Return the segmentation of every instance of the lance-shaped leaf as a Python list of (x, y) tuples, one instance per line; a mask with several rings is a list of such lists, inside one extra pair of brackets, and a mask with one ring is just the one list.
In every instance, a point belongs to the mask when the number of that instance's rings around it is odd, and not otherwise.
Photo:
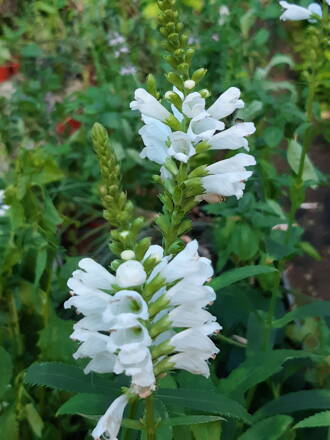
[(285, 315), (281, 318), (274, 321), (272, 325), (275, 328), (279, 328), (283, 327), (290, 322), (299, 319), (303, 319), (310, 316), (314, 316), (321, 317), (330, 316), (330, 301), (315, 301), (315, 302), (302, 306), (298, 307)]
[(261, 274), (277, 272), (277, 269), (271, 266), (263, 265), (252, 265), (230, 270), (223, 273), (219, 276), (213, 279), (210, 285), (215, 289), (221, 289), (244, 279), (256, 276)]

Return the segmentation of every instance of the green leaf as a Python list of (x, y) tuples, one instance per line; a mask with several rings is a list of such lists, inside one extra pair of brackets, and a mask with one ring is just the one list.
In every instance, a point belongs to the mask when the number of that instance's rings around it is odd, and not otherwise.
[(194, 415), (193, 415), (184, 415), (186, 416), (175, 417), (170, 419), (170, 424), (173, 426), (191, 425), (196, 424), (202, 424), (219, 421), (224, 420), (226, 420), (224, 418), (217, 416)]
[(29, 367), (25, 378), (25, 382), (34, 385), (44, 386), (57, 389), (73, 392), (94, 393), (107, 395), (118, 391), (120, 387), (105, 379), (97, 375), (93, 374), (85, 375), (82, 370), (75, 366), (54, 362), (50, 362), (48, 363), (37, 363), (33, 364)]
[(282, 396), (266, 404), (254, 414), (255, 421), (259, 420), (265, 417), (283, 413), (292, 413), (298, 411), (302, 411), (320, 409), (330, 409), (330, 390), (314, 389), (312, 390), (307, 390), (289, 393)]
[(191, 426), (191, 429), (194, 435), (195, 440), (219, 440), (221, 435), (221, 425), (218, 420), (217, 422), (213, 422), (204, 424), (195, 424)]
[(60, 361), (72, 363), (73, 361), (72, 355), (77, 347), (76, 343), (70, 339), (70, 335), (72, 332), (73, 322), (70, 320), (59, 319), (51, 309), (49, 319), (46, 325), (39, 333), (39, 339), (37, 344), (42, 353), (44, 358), (50, 361)]
[(161, 400), (157, 399), (155, 399), (155, 404), (157, 411), (158, 415), (161, 420), (160, 424), (158, 425), (156, 430), (157, 436), (157, 440), (172, 440), (173, 438), (173, 430), (172, 426), (170, 422), (169, 415), (166, 407)]
[(113, 392), (113, 395), (108, 395), (79, 393), (71, 398), (60, 407), (57, 412), (56, 416), (63, 415), (71, 415), (75, 414), (86, 415), (100, 415), (104, 414), (111, 403), (117, 396), (118, 393)]
[(41, 418), (38, 412), (32, 403), (30, 403), (25, 405), (24, 410), (27, 419), (32, 430), (36, 436), (40, 438), (41, 437), (44, 426), (43, 420)]
[(210, 284), (214, 289), (221, 289), (230, 285), (237, 282), (247, 278), (256, 276), (261, 274), (278, 272), (276, 271), (278, 270), (271, 266), (263, 265), (252, 265), (230, 270), (223, 273), (218, 277), (214, 278)]
[(298, 307), (285, 315), (281, 318), (274, 321), (272, 325), (275, 328), (279, 328), (283, 327), (290, 322), (299, 319), (303, 319), (310, 316), (314, 316), (321, 317), (330, 316), (330, 301), (315, 301), (315, 302), (302, 306)]
[(330, 426), (330, 411), (325, 411), (313, 415), (304, 419), (298, 423), (293, 427), (293, 429), (304, 428), (325, 427)]
[(36, 288), (38, 285), (44, 271), (46, 267), (47, 261), (47, 248), (43, 248), (38, 250), (37, 254), (35, 272), (34, 287)]
[(12, 362), (10, 354), (2, 347), (0, 345), (0, 398), (4, 395), (10, 384), (10, 382), (12, 375)]
[(280, 142), (282, 140), (283, 134), (283, 129), (280, 128), (275, 126), (274, 126), (266, 128), (263, 134), (264, 136), (265, 141), (267, 145), (268, 146), (272, 148), (276, 147)]
[(308, 255), (318, 261), (320, 261), (322, 258), (320, 254), (315, 248), (312, 244), (306, 241), (302, 241), (299, 243), (299, 247)]
[(258, 422), (247, 430), (244, 434), (240, 436), (238, 440), (281, 440), (288, 429), (294, 418), (284, 415), (278, 415), (273, 417), (262, 420)]
[(312, 353), (296, 350), (273, 350), (266, 353), (257, 352), (245, 361), (238, 367), (232, 371), (228, 377), (219, 381), (219, 390), (223, 393), (231, 397), (239, 400), (242, 399), (246, 391), (247, 391), (256, 385), (266, 380), (282, 369), (284, 363), (289, 360), (310, 357), (315, 357)]
[(0, 415), (0, 419), (1, 435), (3, 439), (9, 440), (19, 440), (19, 428), (18, 423), (16, 419), (15, 409), (12, 407), (6, 410)]
[(185, 389), (172, 390), (170, 389), (159, 389), (156, 395), (166, 404), (185, 408), (189, 408), (201, 411), (209, 412), (212, 414), (217, 414), (229, 417), (237, 418), (249, 423), (251, 419), (251, 417), (242, 405), (235, 401), (221, 394)]
[[(287, 159), (290, 166), (295, 173), (298, 174), (300, 164), (300, 160), (302, 153), (302, 147), (299, 143), (294, 140), (290, 140), (287, 152)], [(303, 173), (302, 178), (305, 181), (311, 180), (317, 182), (318, 178), (314, 166), (306, 154)]]

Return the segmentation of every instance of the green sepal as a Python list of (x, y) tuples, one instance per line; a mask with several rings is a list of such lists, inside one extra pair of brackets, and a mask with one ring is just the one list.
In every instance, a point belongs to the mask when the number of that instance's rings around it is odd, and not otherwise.
[(169, 172), (173, 175), (175, 176), (177, 175), (179, 171), (177, 166), (174, 160), (170, 158), (167, 158), (164, 164), (164, 165)]
[(135, 256), (136, 254), (136, 259), (140, 261), (144, 256), (151, 244), (151, 238), (149, 237), (145, 237), (137, 243), (137, 244), (134, 248)]
[(189, 173), (189, 179), (201, 177), (207, 176), (208, 174), (208, 172), (206, 170), (207, 165), (201, 165)]
[(194, 71), (194, 73), (192, 75), (192, 79), (197, 83), (201, 81), (204, 77), (207, 72), (207, 69), (203, 68), (201, 68)]
[(178, 88), (179, 90), (183, 90), (184, 87), (183, 82), (183, 81), (177, 74), (173, 72), (169, 72), (166, 76), (167, 80), (172, 84)]
[(192, 227), (192, 221), (189, 219), (185, 219), (181, 224), (178, 229), (178, 235), (182, 235), (188, 232)]
[(113, 271), (116, 271), (118, 268), (122, 263), (122, 261), (118, 259), (116, 259), (112, 261), (110, 266)]
[(174, 115), (171, 114), (165, 121), (166, 124), (175, 131), (180, 131), (182, 127), (181, 126), (180, 122), (176, 119)]
[(201, 154), (199, 153), (203, 153), (209, 150), (211, 146), (206, 142), (204, 141), (202, 142), (201, 142), (195, 147), (196, 153)]

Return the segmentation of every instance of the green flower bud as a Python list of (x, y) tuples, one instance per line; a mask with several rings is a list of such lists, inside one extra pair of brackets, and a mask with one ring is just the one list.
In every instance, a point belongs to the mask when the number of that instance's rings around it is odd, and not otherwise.
[(203, 194), (204, 190), (201, 179), (198, 177), (194, 177), (196, 178), (189, 179), (185, 181), (186, 192), (187, 196), (194, 196), (198, 195)]
[(165, 94), (165, 98), (173, 104), (177, 108), (180, 110), (181, 110), (182, 106), (182, 100), (178, 94), (172, 91), (167, 91)]
[(178, 168), (174, 160), (170, 158), (167, 158), (164, 164), (167, 170), (174, 176), (178, 174)]
[(192, 79), (197, 83), (201, 81), (205, 75), (207, 71), (208, 70), (204, 68), (200, 68), (195, 71), (192, 76)]
[(206, 169), (207, 165), (203, 165), (201, 166), (196, 168), (189, 174), (189, 178), (203, 177), (207, 175), (208, 175), (208, 173)]
[(205, 99), (211, 96), (211, 92), (210, 94), (209, 90), (205, 89), (203, 89), (199, 91), (200, 95)]
[(176, 119), (174, 115), (171, 114), (164, 122), (171, 128), (175, 131), (179, 131), (181, 130), (181, 126), (180, 122)]
[(182, 79), (176, 74), (173, 72), (169, 72), (166, 76), (168, 81), (175, 86), (180, 90), (182, 90), (184, 87)]
[(157, 86), (155, 77), (151, 74), (149, 74), (146, 81), (146, 85), (148, 92), (152, 95), (157, 99), (159, 98), (159, 94), (157, 91)]
[(142, 260), (142, 259), (147, 251), (151, 244), (151, 239), (150, 237), (146, 237), (144, 238), (138, 242), (134, 249), (134, 251), (138, 260)]

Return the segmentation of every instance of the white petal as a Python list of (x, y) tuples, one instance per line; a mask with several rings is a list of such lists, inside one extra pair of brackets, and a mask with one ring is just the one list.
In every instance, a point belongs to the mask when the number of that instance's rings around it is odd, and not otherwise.
[(243, 153), (239, 153), (234, 156), (228, 159), (222, 160), (215, 163), (211, 165), (206, 168), (210, 174), (215, 174), (240, 171), (245, 171), (243, 167), (255, 165), (256, 161), (254, 157), (250, 155)]
[(184, 279), (177, 283), (171, 288), (167, 291), (166, 296), (170, 301), (172, 305), (179, 305), (183, 304), (187, 302), (193, 302), (197, 301), (202, 303), (205, 305), (215, 300), (215, 293), (213, 289), (209, 287), (205, 286), (198, 285), (189, 279)]
[(144, 262), (147, 258), (151, 257), (157, 260), (157, 261), (161, 261), (161, 258), (162, 260), (164, 254), (164, 250), (161, 246), (157, 245), (151, 245), (148, 249), (144, 256), (143, 260)]
[(116, 283), (121, 287), (129, 287), (136, 286), (140, 285), (144, 283), (146, 279), (146, 273), (144, 270), (143, 266), (140, 262), (133, 260), (125, 262), (120, 265), (116, 272)]
[(203, 112), (191, 120), (188, 130), (188, 135), (193, 142), (196, 143), (200, 141), (206, 141), (210, 139), (216, 131), (223, 130), (225, 127), (224, 123), (213, 118), (209, 117), (208, 112)]
[(133, 110), (139, 110), (143, 114), (150, 117), (157, 119), (161, 121), (165, 121), (170, 115), (170, 114), (166, 108), (160, 104), (160, 102), (145, 90), (140, 88), (135, 91), (135, 101), (130, 102), (130, 108)]
[(106, 373), (112, 373), (115, 364), (116, 358), (116, 356), (111, 353), (105, 351), (105, 352), (100, 353), (93, 357), (93, 358), (87, 365), (84, 370), (84, 373), (87, 374), (90, 372), (94, 372), (103, 374)]
[(230, 128), (222, 132), (215, 135), (211, 138), (209, 142), (212, 149), (237, 149), (242, 148), (248, 149), (248, 142), (245, 137), (255, 132), (255, 128), (254, 123), (248, 122), (237, 124)]
[(183, 353), (179, 353), (174, 355), (169, 358), (170, 362), (175, 362), (175, 368), (185, 370), (193, 374), (198, 374), (203, 376), (207, 378), (210, 376), (209, 366), (204, 358), (203, 353), (195, 351), (187, 351)]
[(115, 352), (123, 346), (129, 344), (137, 344), (135, 343), (141, 344), (145, 346), (149, 346), (152, 342), (148, 332), (146, 328), (142, 325), (140, 323), (136, 323), (134, 327), (129, 328), (125, 328), (119, 329), (111, 333), (107, 347), (110, 352)]
[(124, 411), (128, 403), (128, 398), (125, 393), (113, 401), (112, 403), (103, 416), (99, 420), (95, 428), (92, 433), (95, 440), (100, 439), (102, 435), (105, 435), (108, 440), (117, 440), (117, 436), (119, 432), (121, 425)]
[(186, 247), (171, 260), (166, 267), (161, 270), (161, 275), (169, 282), (171, 282), (185, 277), (190, 275), (198, 270), (199, 265), (198, 244), (195, 239), (186, 245)]
[(221, 119), (232, 114), (236, 109), (244, 108), (244, 102), (239, 99), (241, 93), (239, 89), (235, 87), (231, 87), (226, 91), (222, 94), (219, 97), (207, 111), (212, 117), (217, 119)]
[(286, 9), (284, 12), (280, 17), (280, 19), (284, 21), (289, 20), (304, 20), (309, 18), (311, 14), (311, 11), (306, 8), (293, 4), (291, 4), (285, 1), (281, 1), (279, 2), (282, 7)]
[(197, 303), (188, 303), (175, 308), (167, 315), (172, 322), (173, 327), (197, 327), (209, 322), (215, 321), (216, 317), (202, 308), (202, 306)]
[(109, 273), (105, 268), (93, 260), (89, 258), (84, 258), (78, 263), (79, 267), (83, 269), (85, 272), (81, 271), (80, 280), (86, 285), (90, 287), (102, 289), (110, 289), (112, 284), (114, 283), (114, 276)]
[(78, 350), (74, 353), (73, 357), (76, 359), (80, 358), (89, 357), (93, 358), (96, 355), (107, 351), (107, 344), (109, 336), (107, 336), (96, 332), (90, 334), (89, 338), (79, 346)]
[(147, 121), (148, 121), (139, 131), (144, 143), (145, 147), (139, 155), (143, 158), (147, 157), (150, 160), (160, 164), (164, 163), (168, 156), (168, 148), (166, 144), (167, 140), (171, 134), (171, 129), (166, 125), (156, 119), (148, 118)]
[(184, 100), (182, 106), (182, 110), (185, 115), (190, 118), (193, 118), (197, 116), (205, 110), (205, 99), (201, 97), (201, 96), (198, 92), (194, 92), (187, 95), (187, 96)]
[(172, 133), (170, 137), (170, 147), (168, 150), (169, 155), (172, 156), (178, 160), (186, 163), (190, 157), (195, 154), (195, 150), (188, 135), (186, 133), (179, 131), (175, 131), (177, 132)]
[(243, 191), (245, 188), (245, 184), (243, 181), (248, 179), (252, 174), (252, 172), (246, 171), (247, 172), (234, 173), (230, 173), (215, 175), (206, 176), (201, 179), (204, 188), (207, 193), (212, 194), (218, 194), (227, 197), (232, 196), (236, 196), (238, 200), (243, 195)]
[(130, 290), (121, 290), (112, 297), (113, 301), (109, 305), (109, 306), (103, 313), (103, 320), (106, 322), (112, 322), (113, 328), (123, 328), (134, 325), (137, 319), (148, 319), (148, 307), (141, 295), (137, 292)]

